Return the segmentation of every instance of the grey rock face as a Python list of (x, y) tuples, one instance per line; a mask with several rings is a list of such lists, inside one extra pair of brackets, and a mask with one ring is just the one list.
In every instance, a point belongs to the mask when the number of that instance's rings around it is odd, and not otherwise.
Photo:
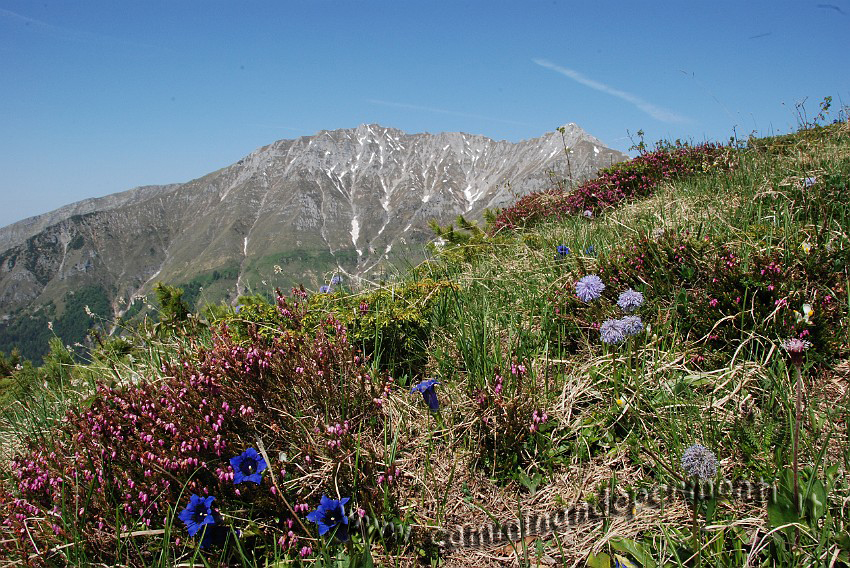
[[(376, 125), (320, 132), (313, 136), (279, 141), (257, 150), (236, 163), (188, 183), (145, 187), (77, 203), (0, 229), (0, 314), (60, 298), (65, 292), (84, 285), (98, 285), (111, 296), (116, 315), (126, 309), (129, 298), (149, 293), (156, 280), (179, 285), (216, 270), (228, 282), (206, 299), (214, 301), (260, 287), (285, 284), (269, 281), (274, 274), (290, 283), (319, 284), (322, 272), (337, 269), (354, 276), (374, 271), (391, 251), (420, 245), (432, 236), (427, 224), (432, 218), (445, 225), (459, 214), (478, 220), (485, 209), (504, 206), (529, 192), (551, 187), (555, 179), (581, 179), (628, 156), (607, 148), (576, 125), (566, 125), (563, 137), (557, 132), (515, 143), (462, 133), (412, 134)], [(568, 172), (564, 143), (571, 149)]]

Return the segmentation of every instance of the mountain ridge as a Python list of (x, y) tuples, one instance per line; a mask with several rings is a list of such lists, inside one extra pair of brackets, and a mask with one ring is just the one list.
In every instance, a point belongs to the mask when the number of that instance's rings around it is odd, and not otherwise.
[(432, 237), (428, 222), (450, 223), (460, 214), (479, 220), (486, 209), (498, 208), (527, 193), (552, 186), (554, 178), (584, 179), (602, 167), (627, 159), (571, 123), (557, 131), (519, 142), (496, 141), (484, 136), (452, 132), (408, 134), (398, 129), (369, 124), (276, 141), (257, 149), (232, 164), (185, 183), (148, 186), (74, 203), (0, 229), (0, 309), (8, 316), (52, 303), (58, 317), (73, 290), (85, 287), (99, 288), (111, 307), (112, 317), (124, 314), (136, 299), (148, 295), (156, 281), (185, 286), (209, 302), (234, 301), (239, 295), (278, 285), (282, 288), (301, 283), (317, 288), (329, 271), (357, 278), (385, 270), (393, 255), (414, 260), (422, 258), (422, 246)]

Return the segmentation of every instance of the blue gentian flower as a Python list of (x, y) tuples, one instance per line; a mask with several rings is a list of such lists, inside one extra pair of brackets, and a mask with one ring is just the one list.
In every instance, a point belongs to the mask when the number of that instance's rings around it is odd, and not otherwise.
[(575, 290), (577, 295), (583, 302), (587, 303), (600, 297), (605, 286), (600, 277), (596, 275), (588, 275), (581, 278), (575, 285)]
[(318, 524), (320, 537), (330, 530), (336, 528), (335, 536), (340, 540), (344, 542), (348, 540), (348, 518), (345, 513), (344, 505), (351, 499), (347, 497), (335, 500), (323, 495), (319, 507), (314, 511), (307, 515), (307, 519)]
[(190, 503), (178, 516), (186, 525), (190, 537), (194, 537), (197, 532), (205, 525), (214, 525), (216, 521), (212, 510), (211, 505), (215, 498), (211, 496), (204, 498), (194, 493), (190, 498)]
[(612, 319), (613, 320), (607, 320), (601, 324), (600, 329), (601, 338), (604, 343), (611, 345), (615, 345), (621, 343), (625, 340), (626, 335), (621, 321)]
[(207, 525), (203, 532), (203, 536), (200, 545), (200, 549), (206, 549), (212, 546), (224, 545), (229, 531), (228, 527), (217, 524), (215, 525)]
[(439, 410), (439, 403), (434, 386), (440, 384), (437, 379), (427, 379), (412, 387), (411, 392), (421, 392), (425, 401), (433, 413)]
[(644, 300), (643, 294), (632, 289), (630, 289), (620, 294), (617, 304), (626, 312), (631, 312), (641, 307)]
[(262, 480), (262, 473), (267, 467), (265, 460), (254, 448), (248, 448), (245, 452), (230, 459), (230, 463), (234, 471), (234, 484), (248, 481), (260, 484)]
[(621, 329), (626, 336), (633, 336), (643, 331), (644, 325), (640, 317), (635, 315), (626, 316), (619, 321)]
[(596, 253), (595, 247), (594, 245), (590, 245), (584, 250), (585, 255), (590, 256), (594, 256)]
[(557, 254), (555, 257), (556, 259), (560, 257), (564, 257), (568, 255), (570, 251), (569, 247), (563, 244), (557, 246)]

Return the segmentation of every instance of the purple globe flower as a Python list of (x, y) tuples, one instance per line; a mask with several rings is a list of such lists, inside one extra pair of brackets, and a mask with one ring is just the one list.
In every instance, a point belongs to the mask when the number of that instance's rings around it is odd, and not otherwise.
[(617, 302), (619, 307), (628, 313), (640, 308), (644, 301), (643, 293), (630, 289), (621, 293)]
[(184, 510), (179, 513), (178, 518), (185, 523), (190, 537), (194, 537), (197, 532), (205, 525), (214, 525), (216, 520), (212, 510), (211, 505), (216, 497), (210, 496), (205, 498), (195, 494), (190, 497), (190, 503)]
[(695, 476), (702, 480), (708, 480), (714, 478), (716, 474), (718, 462), (714, 453), (702, 445), (697, 443), (686, 449), (681, 459), (683, 469), (691, 476)]
[(622, 343), (625, 339), (626, 335), (621, 320), (607, 320), (601, 324), (600, 329), (601, 338), (603, 342), (610, 345), (614, 345)]
[(323, 535), (332, 529), (336, 528), (335, 535), (340, 541), (344, 542), (348, 540), (348, 518), (345, 513), (344, 505), (351, 499), (347, 497), (335, 500), (323, 495), (319, 507), (314, 511), (307, 515), (307, 519), (317, 524), (319, 528), (319, 536)]
[(600, 297), (605, 287), (605, 286), (600, 277), (596, 275), (586, 275), (579, 280), (575, 285), (576, 294), (580, 300), (586, 303), (590, 302)]
[(620, 325), (623, 332), (626, 336), (633, 336), (638, 334), (643, 330), (644, 326), (640, 316), (626, 316), (620, 320)]
[(331, 285), (337, 285), (341, 283), (343, 278), (339, 275), (334, 275), (331, 280)]
[(254, 448), (248, 448), (245, 452), (230, 459), (230, 463), (234, 471), (234, 484), (236, 484), (248, 481), (260, 484), (262, 480), (262, 473), (267, 467), (265, 460)]
[(411, 393), (418, 392), (422, 393), (424, 399), (432, 412), (435, 412), (439, 410), (439, 403), (434, 386), (440, 384), (438, 380), (434, 379), (426, 379), (411, 388)]
[(324, 294), (329, 293), (330, 291), (330, 286), (324, 285), (319, 288), (319, 293)]

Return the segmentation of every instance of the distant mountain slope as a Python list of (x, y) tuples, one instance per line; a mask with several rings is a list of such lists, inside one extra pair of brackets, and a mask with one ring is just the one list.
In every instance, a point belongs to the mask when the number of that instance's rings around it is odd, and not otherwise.
[(156, 281), (201, 287), (206, 300), (232, 299), (242, 291), (301, 283), (317, 287), (326, 272), (336, 270), (352, 276), (375, 272), (394, 254), (407, 254), (431, 237), (428, 221), (450, 222), (460, 213), (477, 220), (486, 208), (500, 207), (520, 196), (552, 185), (552, 171), (557, 180), (568, 177), (564, 143), (571, 148), (570, 162), (573, 178), (580, 179), (628, 156), (608, 148), (572, 123), (561, 133), (547, 133), (539, 138), (512, 143), (464, 133), (412, 134), (376, 125), (320, 132), (313, 136), (276, 142), (257, 150), (232, 165), (185, 184), (143, 187), (96, 199), (85, 200), (0, 229), (0, 312), (8, 322), (16, 313), (52, 303), (59, 315), (73, 290), (99, 287), (117, 316), (127, 309), (131, 298), (147, 294)]

